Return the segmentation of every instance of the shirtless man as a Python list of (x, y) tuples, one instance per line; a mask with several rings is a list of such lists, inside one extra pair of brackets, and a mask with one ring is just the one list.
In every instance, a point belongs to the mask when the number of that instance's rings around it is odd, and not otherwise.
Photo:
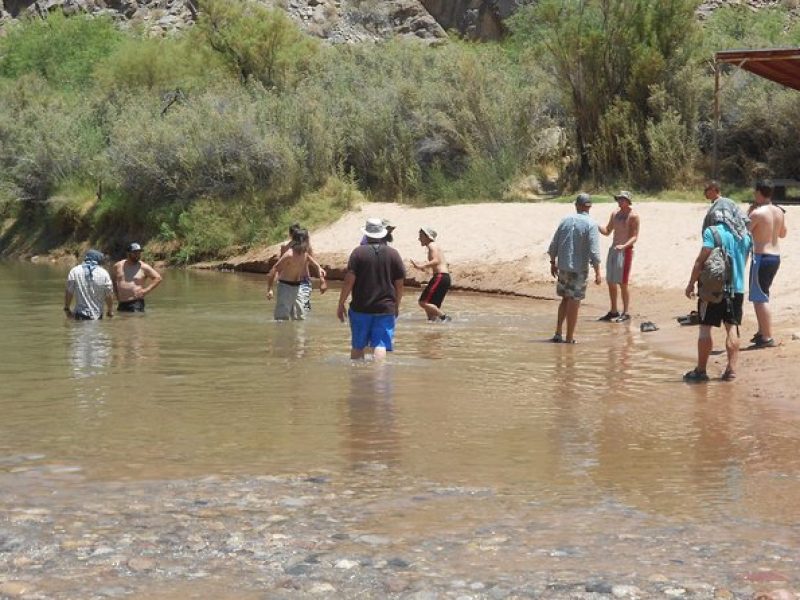
[(141, 260), (142, 248), (140, 244), (134, 242), (127, 247), (127, 258), (115, 263), (113, 269), (113, 279), (114, 289), (118, 302), (117, 312), (145, 312), (145, 296), (154, 290), (162, 281), (161, 275), (151, 266)]
[(268, 300), (272, 300), (274, 282), (277, 276), (278, 280), (277, 296), (273, 317), (277, 320), (304, 320), (306, 315), (306, 298), (301, 292), (301, 285), (307, 280), (310, 261), (308, 233), (305, 229), (296, 229), (293, 233), (293, 237), (288, 249), (279, 259), (270, 271), (268, 276), (267, 293)]
[[(304, 302), (305, 310), (307, 312), (311, 310), (311, 303), (310, 298), (312, 289), (310, 269), (307, 269), (306, 276), (299, 287), (299, 294), (300, 300)], [(308, 236), (308, 252), (309, 263), (315, 267), (319, 276), (320, 282), (320, 293), (324, 294), (328, 287), (326, 279), (326, 272), (316, 260), (313, 256), (313, 250)], [(298, 223), (294, 223), (289, 228), (289, 239), (281, 244), (279, 256), (283, 256), (292, 246), (295, 234), (303, 229)]]
[(749, 287), (749, 299), (753, 304), (758, 323), (758, 330), (751, 341), (757, 348), (772, 347), (777, 345), (772, 335), (771, 313), (769, 309), (769, 293), (771, 284), (780, 264), (779, 238), (785, 238), (787, 231), (784, 212), (782, 208), (772, 204), (773, 187), (767, 182), (758, 182), (755, 187), (754, 201), (748, 212), (750, 220), (748, 227), (752, 235), (754, 256), (751, 265)]
[[(606, 226), (598, 225), (599, 232), (606, 236), (613, 232), (613, 241), (608, 253), (606, 278), (608, 285), (611, 306), (609, 312), (598, 320), (607, 321), (623, 322), (630, 319), (629, 308), (629, 293), (628, 284), (633, 255), (633, 247), (638, 238), (640, 220), (638, 214), (632, 210), (632, 194), (627, 191), (621, 191), (614, 197), (618, 204), (618, 208), (613, 211)], [(618, 310), (618, 289), (621, 290), (623, 308), (621, 314)]]
[(437, 232), (429, 227), (424, 227), (419, 230), (418, 238), (421, 245), (427, 248), (428, 260), (423, 263), (417, 263), (412, 258), (411, 263), (415, 268), (423, 271), (430, 268), (433, 275), (419, 298), (419, 305), (425, 312), (429, 321), (451, 321), (450, 317), (440, 310), (444, 298), (451, 285), (451, 280), (447, 263), (443, 252), (436, 242)]

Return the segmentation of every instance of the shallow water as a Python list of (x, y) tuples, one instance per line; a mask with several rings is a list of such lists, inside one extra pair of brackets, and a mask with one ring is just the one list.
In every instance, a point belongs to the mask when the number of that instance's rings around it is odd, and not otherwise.
[[(315, 472), (374, 502), (369, 529), (404, 538), (460, 532), (472, 538), (485, 521), (521, 530), (540, 520), (551, 548), (573, 547), (575, 532), (594, 541), (579, 555), (582, 568), (605, 573), (612, 544), (605, 536), (639, 521), (691, 527), (688, 537), (741, 545), (747, 563), (747, 543), (758, 543), (759, 531), (784, 532), (788, 546), (800, 540), (800, 419), (793, 409), (744, 396), (735, 384), (687, 386), (679, 380), (687, 365), (653, 350), (634, 324), (612, 325), (591, 322), (592, 310), (585, 308), (574, 347), (550, 343), (556, 303), (452, 293), (445, 302), (453, 323), (426, 324), (411, 289), (398, 323), (395, 351), (386, 365), (354, 364), (348, 359), (349, 329), (334, 318), (338, 290), (314, 295), (312, 315), (305, 323), (275, 323), (265, 297), (263, 276), (168, 271), (161, 287), (149, 298), (147, 315), (124, 315), (91, 324), (65, 320), (61, 310), (66, 269), (42, 265), (0, 264), (0, 505), (17, 510), (35, 505), (53, 515), (88, 495), (114, 508), (156, 481), (179, 482), (183, 486), (213, 478), (221, 493), (263, 476), (302, 477)], [(517, 550), (472, 561), (508, 572), (532, 564)], [(457, 500), (417, 511), (414, 498), (453, 489)], [(647, 551), (645, 541), (615, 551), (632, 569)], [(454, 550), (438, 564), (470, 564), (469, 556)], [(797, 578), (795, 563), (782, 569)], [(26, 535), (48, 537), (34, 527)], [(42, 498), (40, 485), (54, 492)], [(119, 534), (132, 525), (118, 522)]]

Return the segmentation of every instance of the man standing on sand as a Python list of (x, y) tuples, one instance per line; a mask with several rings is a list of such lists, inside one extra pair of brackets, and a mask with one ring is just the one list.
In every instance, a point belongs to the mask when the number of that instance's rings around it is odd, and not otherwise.
[(721, 221), (711, 225), (704, 230), (702, 247), (695, 261), (685, 293), (689, 299), (695, 296), (695, 285), (698, 281), (706, 261), (717, 243), (717, 238), (729, 257), (732, 270), (729, 284), (732, 295), (726, 290), (722, 300), (716, 303), (710, 303), (698, 299), (699, 329), (697, 347), (698, 355), (697, 366), (683, 376), (684, 381), (691, 383), (700, 383), (709, 381), (706, 368), (713, 345), (711, 327), (719, 327), (724, 322), (726, 330), (727, 365), (721, 377), (722, 381), (732, 381), (736, 376), (736, 370), (739, 348), (738, 328), (742, 321), (742, 310), (744, 291), (744, 276), (747, 258), (750, 252), (752, 241), (748, 233), (738, 239), (726, 222)]
[[(134, 242), (127, 247), (127, 258), (119, 261), (113, 266), (113, 283), (118, 302), (117, 311), (122, 312), (145, 312), (145, 302), (144, 297), (156, 288), (162, 281), (161, 275), (151, 266), (141, 260), (142, 248), (140, 244)], [(149, 278), (149, 285), (144, 286)]]
[[(556, 333), (550, 341), (557, 342), (575, 343), (574, 332), (581, 300), (585, 297), (588, 275), (588, 267), (590, 262), (595, 272), (595, 282), (598, 286), (601, 282), (600, 270), (599, 235), (598, 225), (588, 216), (593, 202), (588, 193), (579, 193), (575, 202), (576, 214), (565, 217), (560, 223), (549, 246), (551, 276), (557, 277), (557, 293), (561, 298), (558, 310)], [(566, 338), (563, 337), (563, 326), (565, 319), (567, 324)]]
[(268, 274), (267, 293), (268, 300), (272, 300), (274, 280), (278, 277), (278, 285), (276, 302), (274, 313), (274, 320), (304, 320), (306, 316), (306, 303), (307, 297), (301, 293), (301, 287), (308, 276), (309, 254), (309, 242), (308, 233), (305, 229), (299, 228), (293, 231), (291, 242), (288, 249), (278, 260)]
[(447, 263), (442, 250), (436, 241), (437, 232), (429, 227), (424, 227), (419, 230), (418, 238), (421, 245), (427, 248), (428, 260), (424, 263), (418, 264), (412, 258), (411, 263), (415, 268), (424, 271), (430, 267), (433, 275), (419, 298), (419, 305), (425, 312), (429, 321), (433, 322), (438, 321), (446, 322), (451, 320), (449, 316), (440, 310), (445, 296), (451, 285), (451, 280)]
[(770, 287), (780, 265), (780, 257), (779, 238), (785, 238), (787, 231), (784, 210), (772, 203), (773, 186), (767, 182), (758, 182), (755, 187), (754, 202), (748, 212), (750, 220), (748, 227), (753, 237), (753, 260), (751, 264), (749, 286), (749, 300), (753, 303), (759, 329), (751, 341), (758, 348), (773, 347), (777, 345), (773, 337), (771, 314), (769, 307)]
[[(627, 191), (621, 191), (614, 197), (618, 204), (618, 208), (613, 211), (606, 226), (599, 225), (599, 232), (608, 237), (613, 231), (613, 241), (608, 253), (606, 268), (606, 280), (608, 285), (610, 300), (610, 311), (598, 320), (621, 322), (630, 320), (629, 305), (629, 292), (628, 285), (633, 256), (633, 247), (638, 238), (640, 220), (638, 214), (632, 210), (632, 194)], [(621, 313), (617, 310), (618, 287), (621, 292), (623, 309)]]
[[(103, 318), (103, 305), (105, 304), (107, 317), (113, 317), (113, 285), (109, 273), (100, 265), (105, 259), (104, 255), (96, 250), (88, 250), (83, 262), (70, 270), (67, 278), (63, 310), (67, 316), (72, 317), (77, 320), (95, 320)], [(74, 297), (75, 301), (75, 309), (74, 314), (70, 308)]]
[[(367, 245), (360, 245), (353, 250), (350, 256), (337, 307), (337, 317), (344, 323), (346, 313), (349, 319), (351, 332), (351, 359), (363, 359), (366, 346), (372, 346), (375, 360), (383, 360), (387, 351), (392, 351), (395, 326), (404, 289), (405, 269), (399, 253), (387, 244), (389, 233), (380, 218), (369, 218), (361, 231), (368, 240)], [(344, 305), (352, 292), (352, 300), (348, 311)]]

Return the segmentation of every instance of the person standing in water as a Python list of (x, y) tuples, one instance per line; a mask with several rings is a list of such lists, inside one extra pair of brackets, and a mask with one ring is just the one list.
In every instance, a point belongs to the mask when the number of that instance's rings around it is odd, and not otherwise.
[[(311, 273), (310, 267), (313, 266), (317, 271), (320, 281), (320, 293), (324, 294), (328, 287), (326, 279), (326, 272), (314, 257), (309, 234), (308, 241), (308, 250), (307, 252), (309, 264), (306, 275), (299, 287), (299, 299), (304, 302), (305, 312), (311, 311), (311, 303), (310, 299), (312, 290)], [(280, 245), (279, 257), (281, 257), (291, 248), (296, 232), (305, 230), (298, 223), (294, 223), (289, 228), (289, 239)]]
[(784, 210), (772, 203), (773, 186), (767, 182), (758, 182), (754, 194), (755, 201), (749, 210), (750, 222), (748, 226), (753, 239), (753, 260), (751, 264), (749, 286), (749, 299), (753, 304), (759, 329), (751, 341), (758, 348), (764, 348), (778, 346), (773, 337), (771, 312), (769, 308), (770, 292), (771, 285), (780, 265), (780, 254), (779, 239), (786, 236), (787, 231)]
[[(110, 275), (101, 265), (105, 258), (101, 252), (92, 249), (87, 252), (82, 263), (72, 268), (67, 277), (63, 310), (67, 315), (77, 320), (95, 320), (103, 318), (103, 307), (105, 303), (107, 317), (113, 317), (113, 285)], [(71, 309), (73, 298), (75, 302), (75, 311)]]
[(113, 266), (113, 283), (118, 302), (117, 311), (122, 312), (145, 312), (145, 296), (154, 290), (162, 281), (161, 275), (151, 266), (141, 260), (142, 248), (140, 244), (134, 242), (127, 247), (127, 258), (119, 261)]
[(419, 298), (419, 305), (425, 312), (429, 321), (433, 322), (440, 321), (444, 322), (452, 319), (441, 310), (442, 303), (451, 285), (451, 280), (448, 267), (444, 254), (436, 240), (437, 232), (429, 227), (422, 227), (419, 231), (418, 239), (421, 245), (427, 248), (428, 261), (421, 263), (417, 263), (412, 258), (411, 263), (415, 268), (424, 271), (431, 268), (432, 276)]
[(275, 320), (304, 320), (306, 316), (306, 305), (307, 297), (301, 294), (301, 286), (308, 276), (308, 267), (310, 258), (309, 249), (308, 232), (303, 228), (294, 230), (292, 240), (287, 251), (281, 256), (269, 272), (267, 287), (267, 300), (273, 300), (273, 288), (276, 277), (278, 278), (277, 295), (274, 316)]
[[(548, 250), (551, 275), (557, 278), (556, 293), (562, 298), (558, 308), (556, 332), (550, 341), (558, 343), (575, 343), (574, 335), (580, 304), (586, 293), (589, 264), (594, 268), (596, 285), (601, 284), (599, 242), (599, 232), (597, 224), (589, 215), (592, 204), (591, 196), (586, 193), (579, 193), (575, 202), (576, 213), (562, 219), (553, 237)], [(566, 320), (566, 338), (563, 334), (563, 327)]]
[[(404, 290), (405, 269), (399, 253), (387, 244), (389, 233), (380, 218), (369, 218), (361, 231), (368, 239), (368, 244), (356, 247), (350, 255), (337, 308), (337, 316), (342, 323), (348, 316), (351, 330), (351, 359), (363, 359), (368, 346), (373, 347), (375, 360), (384, 360), (387, 352), (392, 351), (396, 320)], [(352, 292), (352, 299), (348, 310), (345, 305)]]
[[(618, 208), (613, 211), (606, 226), (599, 225), (599, 232), (605, 236), (613, 234), (612, 244), (608, 253), (606, 267), (606, 281), (608, 285), (610, 301), (610, 311), (598, 320), (605, 321), (624, 322), (630, 320), (629, 306), (630, 300), (628, 284), (633, 257), (633, 247), (638, 239), (640, 221), (639, 216), (632, 208), (632, 194), (627, 191), (621, 191), (614, 197), (618, 204)], [(622, 312), (618, 312), (618, 292), (621, 292), (622, 302)]]

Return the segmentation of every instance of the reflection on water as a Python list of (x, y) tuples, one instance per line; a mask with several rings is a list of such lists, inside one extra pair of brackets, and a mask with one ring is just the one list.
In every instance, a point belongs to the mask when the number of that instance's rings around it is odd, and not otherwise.
[(405, 306), (398, 325), (397, 350), (386, 365), (354, 364), (348, 359), (349, 329), (335, 319), (336, 293), (316, 297), (308, 322), (275, 323), (262, 293), (263, 277), (208, 273), (170, 272), (148, 304), (148, 313), (84, 323), (64, 321), (59, 302), (67, 269), (27, 265), (0, 265), (0, 326), (5, 334), (0, 347), (0, 472), (18, 456), (36, 456), (32, 463), (72, 465), (88, 479), (147, 479), (325, 470), (342, 473), (380, 471), (384, 479), (432, 481), (445, 485), (488, 486), (505, 495), (574, 506), (613, 501), (637, 509), (673, 515), (705, 515), (716, 512), (787, 522), (800, 518), (800, 506), (775, 499), (800, 492), (800, 431), (797, 414), (748, 397), (736, 386), (684, 386), (679, 379), (685, 365), (653, 352), (635, 326), (597, 324), (587, 316), (581, 322), (581, 344), (575, 347), (548, 343), (554, 319), (555, 303), (452, 294), (447, 309), (458, 317), (450, 324), (428, 324), (416, 306)]

